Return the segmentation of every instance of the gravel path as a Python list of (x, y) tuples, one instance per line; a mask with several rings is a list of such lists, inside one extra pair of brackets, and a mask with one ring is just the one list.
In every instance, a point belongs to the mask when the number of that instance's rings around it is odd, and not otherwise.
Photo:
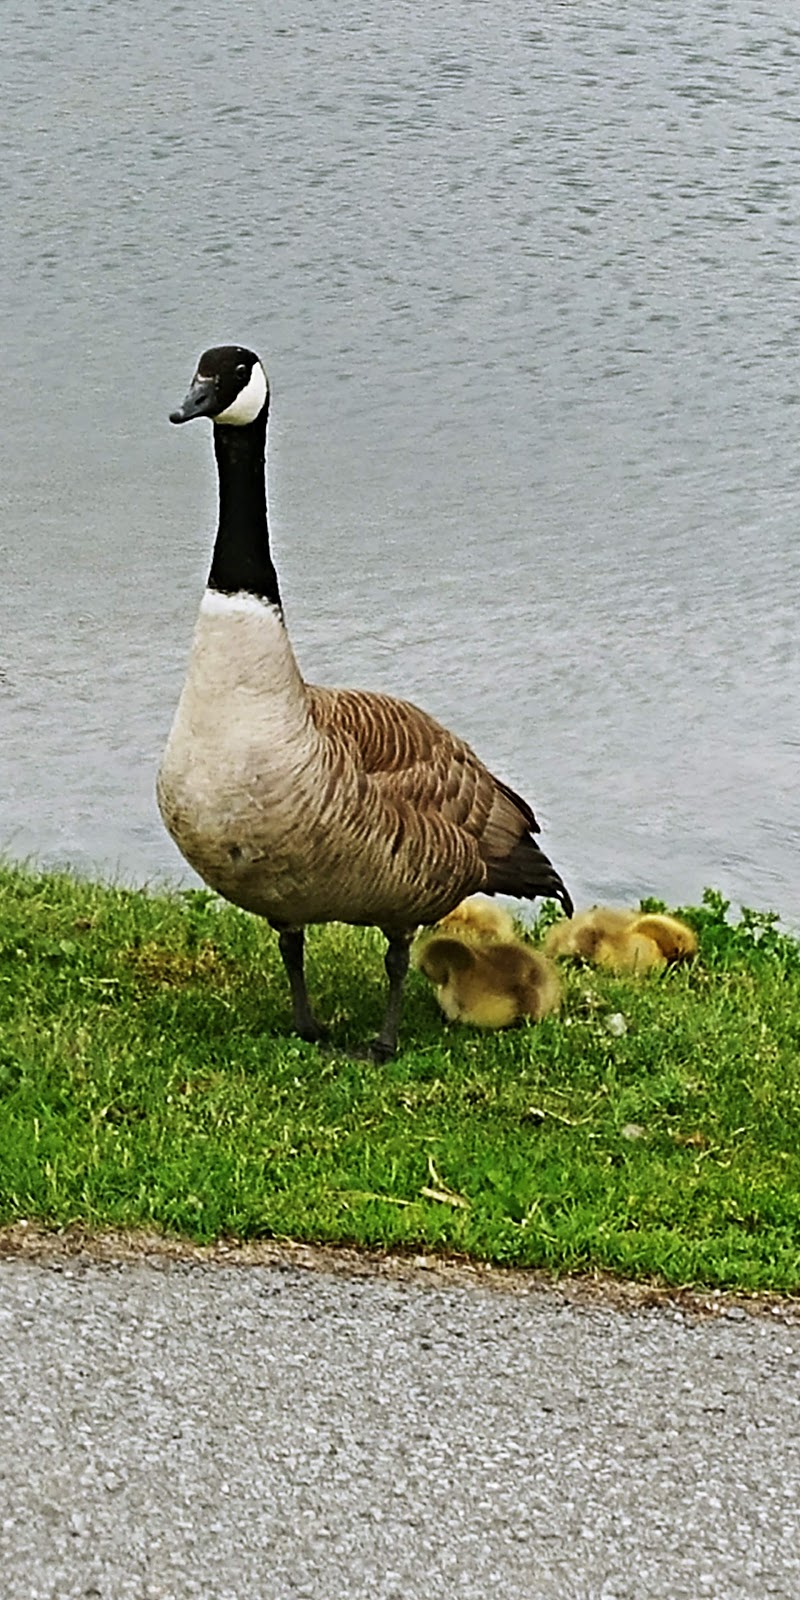
[(0, 1261), (1, 1429), (0, 1442), (0, 1594), (3, 1600), (412, 1600), (655, 1600), (800, 1598), (800, 1326), (736, 1310), (708, 1319), (667, 1308), (624, 1311), (600, 1304), (579, 1305), (539, 1288), (523, 1293), (278, 1268), (141, 1262), (118, 1265)]

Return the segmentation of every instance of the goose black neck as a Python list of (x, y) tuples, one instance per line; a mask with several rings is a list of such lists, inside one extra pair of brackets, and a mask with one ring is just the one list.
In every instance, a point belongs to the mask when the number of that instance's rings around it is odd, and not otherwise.
[(208, 583), (209, 588), (225, 594), (247, 593), (278, 607), (281, 603), (277, 575), (270, 554), (265, 475), (266, 414), (246, 426), (214, 425), (213, 433), (219, 484), (219, 522)]

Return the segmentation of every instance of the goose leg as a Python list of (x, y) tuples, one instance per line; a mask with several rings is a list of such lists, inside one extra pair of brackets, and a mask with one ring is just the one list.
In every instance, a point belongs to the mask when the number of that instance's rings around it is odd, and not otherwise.
[(401, 1016), (404, 984), (410, 961), (411, 935), (405, 934), (398, 936), (385, 935), (389, 941), (385, 957), (385, 968), (389, 982), (389, 996), (382, 1027), (372, 1049), (373, 1058), (380, 1061), (388, 1060), (396, 1054), (399, 1025)]
[(325, 1038), (324, 1031), (316, 1021), (310, 1007), (304, 972), (304, 928), (292, 929), (278, 928), (278, 939), (280, 952), (290, 985), (293, 1013), (293, 1026), (300, 1037), (309, 1042), (318, 1042)]

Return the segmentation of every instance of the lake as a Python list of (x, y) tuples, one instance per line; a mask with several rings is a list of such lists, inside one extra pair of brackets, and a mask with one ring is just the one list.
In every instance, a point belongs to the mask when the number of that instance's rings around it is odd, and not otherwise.
[(5, 378), (0, 621), (0, 846), (12, 856), (133, 881), (190, 880), (156, 813), (153, 780), (178, 693), (213, 534), (216, 501), (209, 428), (169, 428), (202, 348), (231, 340), (255, 347), (271, 374), (270, 497), (273, 540), (293, 643), (310, 680), (392, 690), (436, 713), (535, 805), (548, 851), (580, 904), (658, 894), (672, 903), (697, 902), (705, 884), (800, 923), (797, 443), (800, 222), (800, 21), (795, 4), (706, 0), (648, 9), (630, 0), (492, 6), (469, 0), (377, 8), (363, 0), (138, 4), (5, 1), (1, 122)]

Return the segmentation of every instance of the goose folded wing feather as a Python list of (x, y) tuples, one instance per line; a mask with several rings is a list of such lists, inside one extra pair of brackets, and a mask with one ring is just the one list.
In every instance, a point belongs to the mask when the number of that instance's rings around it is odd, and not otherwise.
[(481, 842), (481, 856), (488, 859), (507, 854), (526, 832), (538, 832), (538, 824), (529, 806), (486, 768), (468, 744), (412, 703), (386, 695), (356, 690), (332, 690), (309, 685), (312, 718), (326, 737), (345, 746), (362, 771), (374, 780), (385, 796), (454, 823)]

